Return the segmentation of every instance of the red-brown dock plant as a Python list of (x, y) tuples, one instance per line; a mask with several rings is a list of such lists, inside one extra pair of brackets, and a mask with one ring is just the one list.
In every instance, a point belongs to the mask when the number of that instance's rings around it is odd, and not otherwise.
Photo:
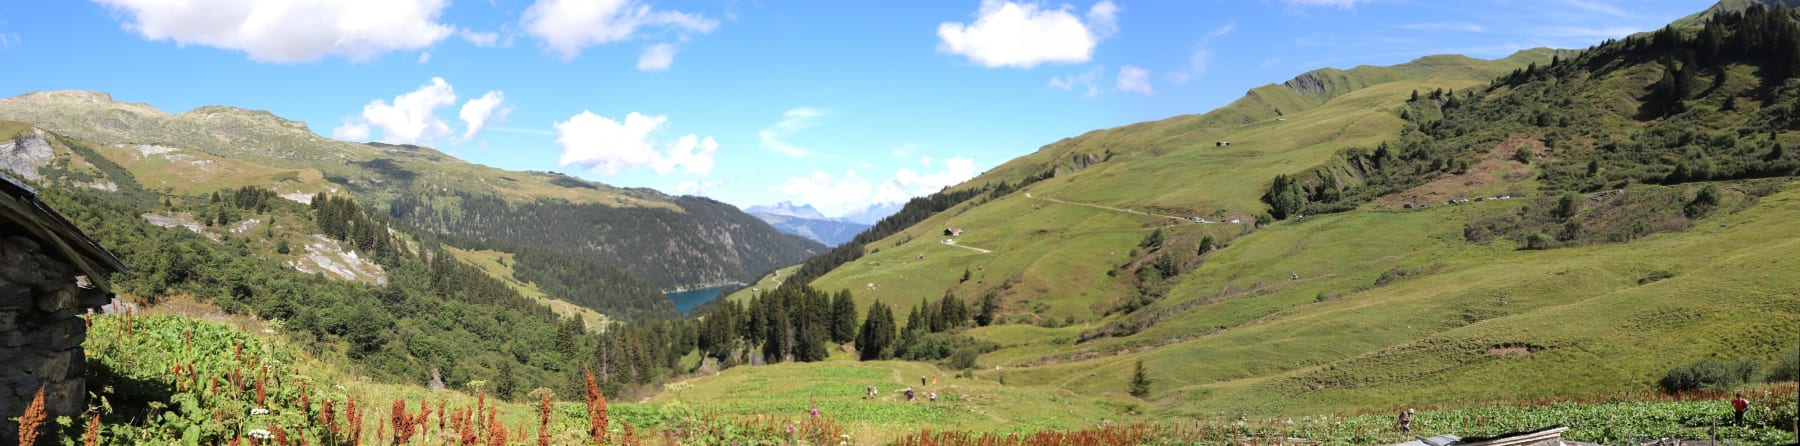
[(258, 407), (267, 408), (266, 402), (267, 390), (264, 376), (262, 374), (258, 374), (254, 385), (257, 405)]
[(84, 435), (83, 436), (83, 446), (97, 446), (101, 443), (99, 441), (100, 423), (99, 414), (97, 413), (91, 417)]
[(310, 403), (309, 398), (310, 392), (308, 392), (305, 384), (303, 381), (298, 398), (298, 405), (301, 412), (303, 414), (310, 412)]
[(586, 403), (588, 411), (592, 440), (598, 445), (604, 443), (607, 423), (607, 412), (605, 396), (599, 390), (591, 370), (585, 372), (587, 391)]
[(32, 446), (37, 438), (42, 434), (39, 430), (47, 419), (47, 414), (44, 399), (45, 388), (41, 385), (24, 413), (19, 419), (19, 446)]
[(408, 429), (410, 422), (405, 403), (402, 399), (395, 399), (392, 404), (392, 409), (390, 419), (393, 429), (393, 438), (396, 444), (405, 444), (410, 438), (410, 429)]
[(505, 446), (507, 441), (507, 432), (504, 426), (497, 419), (497, 409), (490, 409), (488, 417), (488, 439), (487, 444), (490, 446)]
[(418, 414), (410, 421), (410, 429), (418, 432), (418, 435), (425, 436), (429, 435), (429, 421), (431, 413), (431, 409), (427, 401), (421, 400)]
[(539, 446), (549, 446), (549, 439), (548, 426), (551, 410), (551, 398), (549, 392), (543, 392), (541, 397), (540, 410), (540, 424), (538, 432), (538, 440)]
[(361, 412), (358, 410), (354, 396), (349, 396), (347, 404), (346, 420), (351, 426), (351, 444), (360, 444), (363, 425)]
[(328, 399), (321, 404), (321, 409), (319, 413), (320, 424), (324, 425), (333, 437), (340, 435), (339, 427), (334, 415), (332, 401)]

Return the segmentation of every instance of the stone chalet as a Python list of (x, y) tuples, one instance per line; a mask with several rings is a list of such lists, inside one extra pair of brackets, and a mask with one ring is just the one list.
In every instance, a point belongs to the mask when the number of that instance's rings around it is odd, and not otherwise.
[[(82, 346), (87, 328), (81, 314), (109, 303), (111, 295), (107, 279), (110, 274), (127, 270), (122, 262), (37, 198), (35, 190), (0, 172), (0, 420), (20, 417), (39, 389), (43, 389), (49, 421), (63, 415), (78, 418), (85, 407), (85, 381), (86, 361)], [(0, 445), (18, 442), (18, 423), (0, 423)]]

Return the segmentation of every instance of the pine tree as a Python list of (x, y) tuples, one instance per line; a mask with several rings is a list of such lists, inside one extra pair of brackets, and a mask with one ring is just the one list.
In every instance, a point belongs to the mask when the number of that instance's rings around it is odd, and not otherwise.
[(880, 302), (875, 302), (869, 307), (867, 315), (859, 332), (856, 343), (861, 360), (884, 360), (893, 358), (892, 346), (895, 336), (895, 323), (890, 308)]
[(1142, 360), (1137, 360), (1135, 367), (1130, 383), (1129, 393), (1134, 397), (1143, 398), (1147, 397), (1150, 393), (1151, 380), (1148, 376), (1147, 371)]
[(977, 324), (981, 326), (987, 326), (992, 324), (995, 320), (1000, 304), (998, 294), (990, 290), (988, 293), (984, 294), (979, 303), (979, 310), (975, 317)]
[(854, 300), (849, 290), (841, 290), (834, 298), (832, 304), (831, 329), (831, 338), (833, 342), (840, 343), (851, 342), (855, 340), (857, 327), (857, 313)]

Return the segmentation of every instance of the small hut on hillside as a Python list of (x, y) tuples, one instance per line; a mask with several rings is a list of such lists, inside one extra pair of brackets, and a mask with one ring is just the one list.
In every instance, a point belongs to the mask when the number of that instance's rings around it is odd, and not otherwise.
[[(19, 417), (41, 388), (49, 421), (63, 415), (78, 417), (85, 408), (85, 356), (81, 345), (86, 335), (86, 323), (78, 316), (111, 300), (107, 276), (125, 270), (123, 263), (38, 199), (35, 190), (0, 172), (0, 420)], [(0, 444), (18, 443), (18, 423), (0, 423)]]
[(952, 227), (944, 230), (944, 236), (960, 236), (963, 232), (962, 228)]

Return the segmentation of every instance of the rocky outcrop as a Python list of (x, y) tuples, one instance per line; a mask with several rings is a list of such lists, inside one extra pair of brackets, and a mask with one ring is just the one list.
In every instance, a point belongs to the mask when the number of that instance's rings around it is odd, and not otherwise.
[(20, 177), (34, 181), (40, 181), (44, 178), (37, 170), (49, 164), (55, 157), (55, 151), (46, 139), (43, 130), (33, 129), (30, 134), (22, 134), (13, 138), (0, 141), (0, 169), (12, 172)]

